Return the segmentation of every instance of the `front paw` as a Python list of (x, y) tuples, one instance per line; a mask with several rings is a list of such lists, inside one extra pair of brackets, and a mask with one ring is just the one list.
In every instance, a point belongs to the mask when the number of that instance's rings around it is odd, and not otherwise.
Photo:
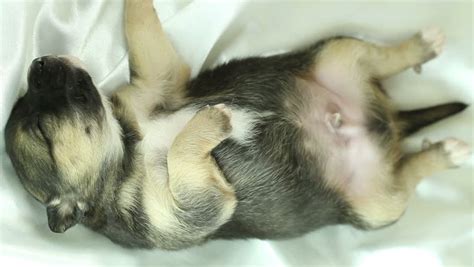
[(232, 126), (231, 121), (232, 114), (231, 109), (224, 104), (220, 104), (212, 106), (207, 106), (200, 110), (196, 115), (199, 119), (203, 126), (208, 129), (204, 132), (209, 135), (215, 135), (208, 137), (213, 137), (219, 141), (219, 142), (227, 138), (230, 134), (232, 130)]

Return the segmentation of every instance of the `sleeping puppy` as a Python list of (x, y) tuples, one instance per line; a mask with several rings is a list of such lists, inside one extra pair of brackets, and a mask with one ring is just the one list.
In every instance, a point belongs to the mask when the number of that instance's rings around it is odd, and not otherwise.
[(444, 37), (438, 29), (425, 30), (394, 46), (380, 46), (349, 37), (339, 37), (322, 40), (302, 50), (269, 57), (258, 57), (232, 61), (189, 80), (189, 67), (182, 61), (165, 35), (150, 1), (126, 1), (126, 33), (130, 56), (130, 84), (118, 89), (110, 99), (98, 92), (86, 70), (72, 58), (48, 56), (33, 60), (28, 75), (28, 91), (16, 104), (7, 123), (5, 134), (7, 152), (23, 185), (32, 196), (45, 205), (50, 229), (60, 233), (79, 223), (105, 235), (115, 242), (128, 247), (179, 249), (199, 244), (214, 238), (291, 238), (330, 224), (349, 224), (362, 229), (376, 229), (393, 223), (403, 214), (410, 196), (421, 179), (438, 171), (457, 166), (467, 159), (471, 153), (468, 144), (453, 138), (434, 143), (424, 142), (421, 150), (413, 153), (401, 152), (402, 139), (422, 127), (463, 110), (467, 105), (452, 103), (413, 111), (399, 111), (394, 108), (380, 84), (380, 80), (410, 68), (419, 69), (421, 65), (441, 53)]

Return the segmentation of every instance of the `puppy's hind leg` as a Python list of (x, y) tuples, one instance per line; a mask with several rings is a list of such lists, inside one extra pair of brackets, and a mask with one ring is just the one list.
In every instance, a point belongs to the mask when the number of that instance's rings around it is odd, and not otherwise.
[(418, 68), (423, 63), (435, 57), (441, 52), (444, 42), (444, 35), (438, 28), (431, 28), (422, 31), (411, 38), (396, 45), (386, 46), (378, 45), (361, 40), (347, 37), (330, 39), (318, 54), (316, 58), (317, 68), (317, 77), (327, 88), (342, 87), (352, 88), (355, 81), (366, 81), (372, 78), (381, 79), (398, 73), (408, 68)]
[(453, 138), (449, 138), (442, 141), (432, 144), (430, 142), (424, 141), (422, 148), (420, 152), (405, 155), (400, 162), (397, 174), (398, 182), (406, 186), (409, 190), (413, 190), (423, 177), (430, 176), (437, 172), (450, 168), (459, 166), (469, 158), (472, 152), (470, 146), (466, 143), (460, 140)]
[(457, 139), (449, 138), (433, 144), (424, 141), (421, 151), (405, 155), (400, 161), (393, 172), (382, 177), (374, 182), (382, 181), (382, 183), (374, 183), (373, 190), (367, 192), (362, 196), (352, 199), (351, 202), (355, 211), (360, 217), (364, 223), (362, 228), (377, 228), (391, 224), (400, 218), (405, 210), (409, 199), (416, 187), (423, 177), (430, 176), (440, 171), (458, 166), (468, 159), (471, 154), (471, 149), (469, 145)]
[(433, 27), (421, 31), (409, 39), (404, 41), (397, 45), (389, 46), (385, 47), (371, 44), (368, 48), (366, 57), (364, 57), (363, 61), (368, 67), (369, 72), (376, 78), (384, 78), (398, 73), (409, 68), (413, 68), (417, 72), (421, 72), (421, 65), (439, 55), (442, 51), (445, 40), (445, 36), (439, 28)]

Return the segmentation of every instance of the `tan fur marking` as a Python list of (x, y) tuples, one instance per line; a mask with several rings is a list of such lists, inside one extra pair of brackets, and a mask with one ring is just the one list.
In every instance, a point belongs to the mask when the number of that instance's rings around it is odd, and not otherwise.
[[(100, 172), (104, 160), (114, 160), (122, 154), (122, 144), (120, 138), (120, 129), (112, 114), (110, 105), (105, 98), (101, 96), (105, 110), (102, 122), (87, 121), (83, 118), (78, 116), (72, 117), (68, 120), (57, 121), (53, 118), (45, 118), (45, 124), (54, 129), (51, 133), (54, 144), (52, 153), (57, 166), (60, 177), (73, 187), (84, 188), (83, 192), (88, 192), (94, 185), (98, 176), (95, 174)], [(85, 127), (91, 127), (92, 129), (89, 135), (85, 134)]]

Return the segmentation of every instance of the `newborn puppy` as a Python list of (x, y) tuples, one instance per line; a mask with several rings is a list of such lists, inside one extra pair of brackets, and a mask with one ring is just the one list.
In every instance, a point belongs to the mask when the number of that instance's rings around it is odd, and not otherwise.
[(171, 249), (179, 249), (199, 244), (213, 238), (291, 238), (330, 224), (350, 224), (361, 229), (374, 229), (393, 223), (403, 214), (410, 196), (421, 179), (434, 173), (461, 164), (471, 154), (469, 145), (452, 137), (435, 143), (425, 142), (421, 151), (407, 154), (399, 148), (403, 138), (422, 127), (463, 110), (466, 106), (459, 102), (411, 111), (398, 111), (392, 106), (379, 81), (409, 68), (417, 68), (441, 52), (445, 36), (435, 28), (425, 30), (394, 46), (380, 46), (349, 37), (337, 37), (320, 41), (304, 49), (270, 57), (256, 57), (232, 61), (189, 80), (189, 69), (176, 53), (163, 31), (150, 1), (126, 1), (126, 33), (130, 56), (130, 84), (118, 89), (110, 99), (98, 92), (86, 70), (68, 57), (45, 56), (32, 61), (28, 77), (28, 91), (16, 104), (7, 123), (5, 134), (7, 151), (24, 188), (46, 207), (49, 226), (53, 232), (63, 232), (80, 222), (123, 246)]

